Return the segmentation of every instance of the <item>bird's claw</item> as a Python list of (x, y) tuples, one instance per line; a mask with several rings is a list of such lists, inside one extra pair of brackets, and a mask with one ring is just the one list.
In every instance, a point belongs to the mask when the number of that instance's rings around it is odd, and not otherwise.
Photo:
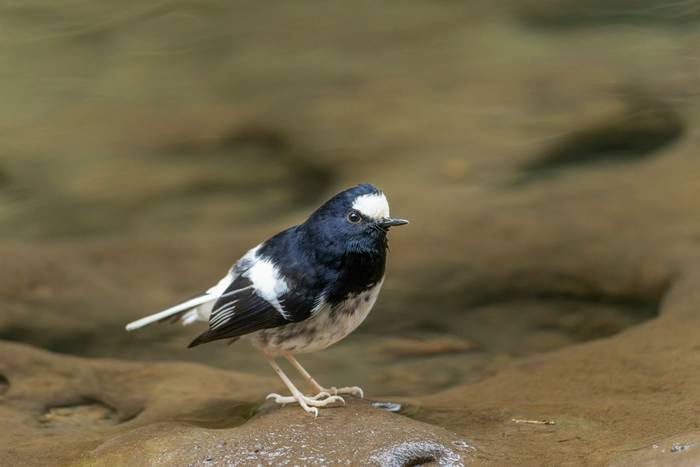
[(317, 407), (324, 407), (333, 403), (338, 402), (345, 404), (344, 399), (340, 396), (335, 395), (333, 396), (330, 395), (323, 399), (317, 399), (316, 396), (301, 396), (297, 398), (296, 396), (283, 396), (276, 394), (271, 394), (266, 397), (269, 398), (273, 398), (278, 404), (298, 403), (302, 404), (302, 402), (310, 406)]
[(288, 396), (284, 396), (274, 393), (269, 394), (265, 399), (273, 399), (277, 403), (283, 405), (290, 403), (298, 403), (307, 413), (313, 413), (316, 418), (319, 412), (317, 407), (325, 407), (336, 402), (339, 402), (345, 405), (345, 400), (341, 397), (337, 395), (332, 395), (327, 392), (323, 391), (314, 396), (306, 396), (302, 394)]
[(266, 396), (266, 399), (274, 399), (276, 403), (284, 404), (286, 403), (281, 400), (285, 399), (285, 397), (275, 393), (271, 393)]

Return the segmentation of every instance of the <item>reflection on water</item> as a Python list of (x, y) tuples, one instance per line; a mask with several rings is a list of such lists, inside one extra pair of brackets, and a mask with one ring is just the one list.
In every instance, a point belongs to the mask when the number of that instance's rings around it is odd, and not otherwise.
[[(639, 256), (615, 257), (628, 244), (649, 245), (668, 233), (642, 235), (654, 229), (647, 212), (670, 224), (683, 215), (696, 170), (690, 158), (680, 157), (696, 116), (699, 62), (696, 57), (698, 8), (692, 3), (574, 1), (412, 2), (381, 6), (366, 2), (349, 6), (310, 1), (301, 4), (211, 1), (63, 3), (32, 1), (0, 6), (2, 88), (0, 92), (0, 247), (3, 251), (0, 336), (71, 354), (120, 358), (189, 360), (268, 375), (266, 364), (244, 343), (184, 349), (196, 331), (169, 325), (127, 336), (122, 324), (178, 301), (214, 282), (243, 251), (285, 226), (298, 222), (326, 196), (351, 184), (369, 180), (386, 190), (395, 213), (413, 220), (406, 232), (392, 232), (389, 277), (375, 312), (355, 335), (333, 348), (305, 359), (310, 371), (329, 384), (360, 384), (375, 394), (417, 395), (478, 379), (520, 357), (613, 335), (654, 315), (667, 278), (661, 266), (629, 267)], [(647, 187), (672, 185), (664, 199), (652, 198)]]

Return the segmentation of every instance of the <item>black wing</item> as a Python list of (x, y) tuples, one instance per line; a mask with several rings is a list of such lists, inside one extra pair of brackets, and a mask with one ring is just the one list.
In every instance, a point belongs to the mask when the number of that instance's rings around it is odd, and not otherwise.
[(190, 343), (189, 347), (191, 347), (212, 341), (222, 339), (235, 338), (263, 329), (277, 327), (297, 320), (288, 319), (269, 302), (258, 295), (251, 281), (245, 277), (239, 275), (229, 286), (214, 305), (210, 320), (210, 329), (199, 336)]

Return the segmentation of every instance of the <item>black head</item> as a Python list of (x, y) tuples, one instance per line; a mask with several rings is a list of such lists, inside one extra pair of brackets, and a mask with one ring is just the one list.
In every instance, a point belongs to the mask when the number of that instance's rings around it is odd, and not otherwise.
[(388, 202), (383, 192), (370, 184), (362, 184), (338, 193), (314, 212), (302, 226), (320, 246), (344, 253), (383, 253), (386, 248), (386, 235), (390, 227), (407, 224), (408, 221), (390, 217)]

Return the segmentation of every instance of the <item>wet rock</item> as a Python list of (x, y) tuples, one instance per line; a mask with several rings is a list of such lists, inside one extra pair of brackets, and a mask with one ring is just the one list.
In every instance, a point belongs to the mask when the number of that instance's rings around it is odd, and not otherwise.
[(67, 406), (51, 407), (37, 419), (44, 427), (55, 429), (78, 429), (86, 426), (91, 428), (106, 425), (110, 425), (118, 423), (117, 414), (115, 410), (105, 404), (98, 402), (85, 402), (87, 403)]
[(302, 462), (306, 465), (417, 465), (418, 461), (453, 462), (445, 465), (460, 465), (474, 455), (470, 452), (460, 452), (451, 445), (456, 436), (438, 428), (385, 412), (371, 409), (366, 402), (352, 400), (346, 407), (323, 410), (317, 419), (307, 416), (296, 407), (287, 407), (250, 420), (243, 425), (227, 430), (208, 430), (200, 427), (159, 424), (140, 428), (110, 439), (89, 453), (87, 459), (96, 465), (132, 464), (136, 462), (158, 463), (165, 465), (180, 463), (200, 465), (204, 462), (211, 462), (215, 465), (284, 465)]
[[(686, 392), (680, 397), (678, 391), (680, 386), (694, 387), (700, 383), (700, 363), (694, 338), (698, 317), (682, 314), (698, 306), (700, 295), (691, 285), (700, 277), (689, 272), (688, 280), (677, 283), (666, 299), (659, 318), (615, 336), (518, 361), (477, 382), (462, 385), (432, 396), (423, 397), (412, 403), (420, 409), (411, 412), (412, 417), (461, 433), (474, 433), (478, 426), (480, 449), (488, 451), (483, 445), (501, 448), (498, 459), (501, 466), (513, 464), (538, 465), (558, 462), (572, 452), (590, 453), (581, 458), (580, 464), (612, 465), (678, 465), (694, 465), (697, 461), (694, 451), (699, 442), (693, 430), (696, 397)], [(650, 438), (667, 440), (652, 443), (666, 448), (658, 451), (650, 447)], [(688, 359), (677, 359), (691, 349)], [(525, 423), (513, 423), (514, 418)], [(683, 463), (686, 457), (692, 461)]]
[(418, 441), (416, 442), (405, 442), (380, 450), (370, 456), (370, 461), (374, 464), (381, 467), (407, 467), (419, 465), (426, 465), (451, 466), (460, 467), (464, 465), (459, 455), (454, 451), (439, 444), (431, 442)]
[[(460, 438), (444, 429), (371, 407), (369, 402), (348, 398), (347, 406), (324, 409), (316, 419), (294, 406), (276, 407), (254, 416), (254, 410), (265, 386), (275, 390), (277, 382), (240, 374), (218, 371), (195, 365), (173, 364), (133, 364), (116, 361), (90, 360), (59, 356), (25, 346), (0, 342), (0, 368), (17, 382), (13, 391), (0, 406), (0, 445), (13, 447), (0, 450), (0, 465), (44, 465), (48, 462), (77, 463), (96, 466), (145, 464), (152, 465), (284, 465), (302, 462), (306, 465), (414, 465), (418, 462), (436, 462), (440, 465), (461, 465), (475, 454), (454, 444)], [(50, 406), (35, 419), (33, 415), (46, 405)], [(83, 402), (65, 402), (77, 398)]]
[[(261, 384), (262, 380), (253, 376), (222, 372), (186, 364), (135, 364), (109, 360), (90, 360), (58, 355), (26, 346), (0, 341), (0, 370), (12, 383), (11, 389), (3, 395), (0, 410), (0, 465), (52, 465), (74, 461), (109, 438), (138, 427), (166, 420), (172, 424), (196, 424), (214, 427), (231, 426), (243, 423), (251, 416), (256, 396), (249, 388)], [(207, 391), (202, 391), (202, 381), (206, 381)]]
[(398, 357), (404, 357), (427, 356), (447, 353), (462, 352), (472, 350), (476, 348), (475, 344), (467, 340), (453, 336), (439, 336), (437, 337), (414, 338), (406, 337), (396, 337), (387, 339), (382, 346), (381, 351)]
[(612, 467), (620, 467), (630, 465), (645, 467), (652, 467), (670, 465), (684, 467), (692, 467), (700, 464), (700, 433), (696, 432), (689, 432), (656, 441), (648, 445), (634, 449), (634, 448), (622, 450), (609, 464)]

